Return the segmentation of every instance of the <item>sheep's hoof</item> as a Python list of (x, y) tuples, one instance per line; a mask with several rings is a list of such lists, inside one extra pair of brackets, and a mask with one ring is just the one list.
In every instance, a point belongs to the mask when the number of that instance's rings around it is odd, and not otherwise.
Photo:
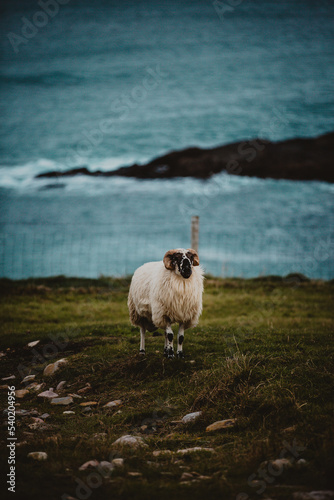
[(173, 348), (165, 348), (164, 351), (164, 356), (168, 358), (169, 359), (175, 358), (174, 357), (174, 352)]
[(177, 357), (180, 359), (184, 359), (184, 357), (185, 357), (183, 352), (182, 351), (178, 351), (177, 353)]
[(144, 349), (140, 349), (139, 354), (141, 355), (145, 355), (146, 354)]

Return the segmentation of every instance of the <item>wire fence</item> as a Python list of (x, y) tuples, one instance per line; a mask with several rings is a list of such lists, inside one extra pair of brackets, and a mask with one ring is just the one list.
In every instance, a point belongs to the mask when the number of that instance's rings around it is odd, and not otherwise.
[[(85, 277), (112, 276), (123, 276), (132, 274), (139, 265), (152, 260), (161, 260), (168, 249), (181, 247), (186, 248), (191, 247), (190, 224), (179, 223), (161, 224), (154, 223), (128, 224), (119, 223), (100, 225), (54, 224), (3, 224), (0, 235), (0, 276), (15, 279), (60, 275)], [(302, 273), (312, 278), (330, 279), (334, 278), (334, 262), (333, 255), (334, 233), (331, 227), (292, 225), (283, 229), (276, 227), (269, 227), (262, 229), (234, 224), (222, 223), (201, 223), (199, 234), (199, 252), (201, 263), (206, 272), (215, 276), (230, 277), (253, 277), (272, 274), (283, 276), (293, 272)]]

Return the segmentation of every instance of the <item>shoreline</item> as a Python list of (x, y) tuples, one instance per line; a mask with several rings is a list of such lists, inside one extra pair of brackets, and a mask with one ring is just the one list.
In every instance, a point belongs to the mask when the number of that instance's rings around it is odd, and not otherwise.
[(231, 175), (265, 178), (295, 180), (313, 180), (334, 183), (334, 131), (314, 138), (296, 138), (277, 142), (273, 142), (260, 138), (232, 143), (208, 149), (192, 147), (177, 151), (173, 151), (158, 157), (143, 165), (135, 164), (110, 171), (90, 171), (85, 165), (65, 171), (49, 171), (36, 175), (35, 178), (54, 178), (73, 177), (79, 175), (85, 175), (95, 177), (113, 177), (117, 176), (141, 179), (168, 179), (180, 177), (190, 177), (204, 180), (208, 179), (214, 175), (224, 171)]

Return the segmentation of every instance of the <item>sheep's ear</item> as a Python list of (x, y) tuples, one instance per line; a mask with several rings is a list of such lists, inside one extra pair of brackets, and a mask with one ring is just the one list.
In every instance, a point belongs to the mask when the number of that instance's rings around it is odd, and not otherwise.
[(170, 270), (174, 270), (175, 266), (173, 263), (172, 259), (175, 252), (174, 250), (170, 250), (168, 251), (167, 251), (163, 259), (163, 263), (164, 263), (166, 269)]
[(191, 253), (191, 254), (193, 258), (193, 266), (198, 266), (200, 262), (199, 259), (198, 253), (194, 250), (192, 249), (188, 249), (187, 252)]

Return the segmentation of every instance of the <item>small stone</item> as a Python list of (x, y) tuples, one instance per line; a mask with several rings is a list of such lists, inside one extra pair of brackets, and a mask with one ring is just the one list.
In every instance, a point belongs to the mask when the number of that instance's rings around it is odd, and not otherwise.
[(97, 402), (93, 401), (88, 401), (90, 402), (86, 402), (80, 403), (80, 406), (86, 407), (89, 406), (94, 406), (98, 404)]
[(84, 393), (86, 392), (90, 390), (91, 390), (91, 384), (89, 383), (87, 383), (85, 387), (82, 388), (77, 391), (79, 395), (80, 394)]
[(124, 435), (117, 439), (113, 444), (113, 445), (118, 446), (129, 446), (135, 448), (143, 447), (147, 447), (148, 446), (141, 437), (128, 435)]
[(124, 459), (122, 458), (116, 458), (111, 461), (113, 462), (111, 462), (114, 467), (119, 468), (123, 467), (124, 465)]
[(104, 472), (110, 473), (114, 468), (114, 466), (111, 462), (107, 461), (101, 461), (99, 464), (99, 469), (101, 468), (103, 471)]
[(14, 375), (10, 375), (12, 376), (5, 377), (1, 379), (3, 381), (15, 379), (17, 377)]
[(271, 465), (275, 467), (274, 468), (279, 470), (288, 469), (293, 467), (293, 465), (289, 459), (285, 458), (281, 458), (271, 461), (270, 460)]
[(46, 419), (50, 417), (50, 414), (46, 413), (43, 413), (40, 417), (40, 418), (45, 420)]
[(69, 396), (61, 398), (54, 398), (51, 400), (51, 404), (64, 405), (68, 405), (72, 403), (73, 403), (73, 398)]
[(34, 382), (30, 384), (25, 388), (29, 390), (34, 390), (36, 392), (40, 390), (44, 385), (44, 383), (38, 384), (35, 382)]
[(301, 458), (302, 459), (299, 459), (296, 463), (297, 468), (305, 468), (308, 464), (308, 463), (305, 459)]
[(23, 398), (27, 393), (28, 395), (29, 391), (30, 390), (24, 389), (20, 390), (16, 390), (15, 393), (16, 397), (19, 398)]
[(47, 391), (45, 391), (39, 394), (38, 393), (38, 397), (43, 397), (49, 399), (57, 398), (58, 396), (58, 394), (53, 391), (53, 388), (51, 388)]
[(319, 491), (303, 492), (297, 492), (293, 493), (293, 499), (296, 500), (333, 500), (334, 498), (334, 491), (328, 490), (317, 490)]
[(184, 472), (183, 473), (180, 479), (181, 483), (183, 481), (188, 481), (194, 479), (194, 477), (192, 473)]
[(35, 379), (36, 375), (28, 375), (25, 377), (24, 378), (21, 383), (24, 383)]
[(195, 364), (195, 360), (190, 360), (190, 364)]
[(46, 376), (50, 376), (54, 374), (59, 368), (61, 366), (67, 363), (67, 359), (63, 358), (59, 360), (46, 366), (43, 372), (43, 375)]
[(78, 470), (81, 471), (83, 471), (90, 467), (97, 467), (99, 466), (99, 462), (96, 459), (85, 462), (83, 465), (80, 466)]
[(70, 410), (66, 411), (63, 411), (63, 413), (64, 415), (75, 414), (75, 412)]
[(138, 478), (142, 477), (142, 473), (138, 472), (128, 472), (128, 476), (136, 478)]
[(88, 413), (92, 411), (92, 410), (91, 406), (86, 406), (88, 407), (84, 407), (82, 411), (82, 413)]
[(140, 428), (142, 432), (145, 432), (148, 428), (148, 426), (146, 425), (142, 425)]
[(36, 340), (38, 341), (33, 341), (27, 344), (28, 347), (33, 347), (37, 345), (40, 341), (41, 340)]
[(1, 351), (0, 353), (0, 357), (2, 357), (6, 356), (6, 353), (5, 353)]
[(194, 448), (181, 449), (177, 450), (177, 453), (180, 454), (184, 455), (189, 453), (200, 452), (204, 452), (213, 453), (216, 451), (212, 448), (198, 447), (192, 447)]
[(59, 382), (56, 388), (56, 392), (57, 390), (58, 392), (62, 390), (64, 387), (66, 383), (66, 381), (63, 381)]
[(113, 400), (115, 401), (108, 402), (108, 403), (103, 406), (108, 408), (112, 407), (116, 407), (122, 404), (122, 401), (120, 400)]
[(234, 426), (236, 421), (236, 419), (227, 419), (223, 420), (215, 422), (207, 427), (206, 430), (208, 432), (229, 428)]
[(30, 411), (23, 409), (17, 409), (19, 410), (15, 410), (15, 415), (17, 416), (21, 416), (21, 417), (30, 415), (31, 413)]
[(193, 422), (201, 416), (202, 412), (203, 411), (196, 411), (198, 412), (193, 412), (185, 415), (182, 419), (182, 423), (186, 424), (187, 423)]
[(79, 395), (75, 393), (71, 393), (68, 395), (74, 397), (72, 398), (77, 398), (82, 399), (82, 396)]
[(172, 453), (172, 451), (168, 449), (164, 450), (157, 450), (153, 451), (153, 456), (157, 457), (163, 455), (171, 455)]
[(42, 461), (47, 460), (48, 456), (46, 452), (31, 452), (27, 454), (28, 458), (31, 458), (35, 460)]

